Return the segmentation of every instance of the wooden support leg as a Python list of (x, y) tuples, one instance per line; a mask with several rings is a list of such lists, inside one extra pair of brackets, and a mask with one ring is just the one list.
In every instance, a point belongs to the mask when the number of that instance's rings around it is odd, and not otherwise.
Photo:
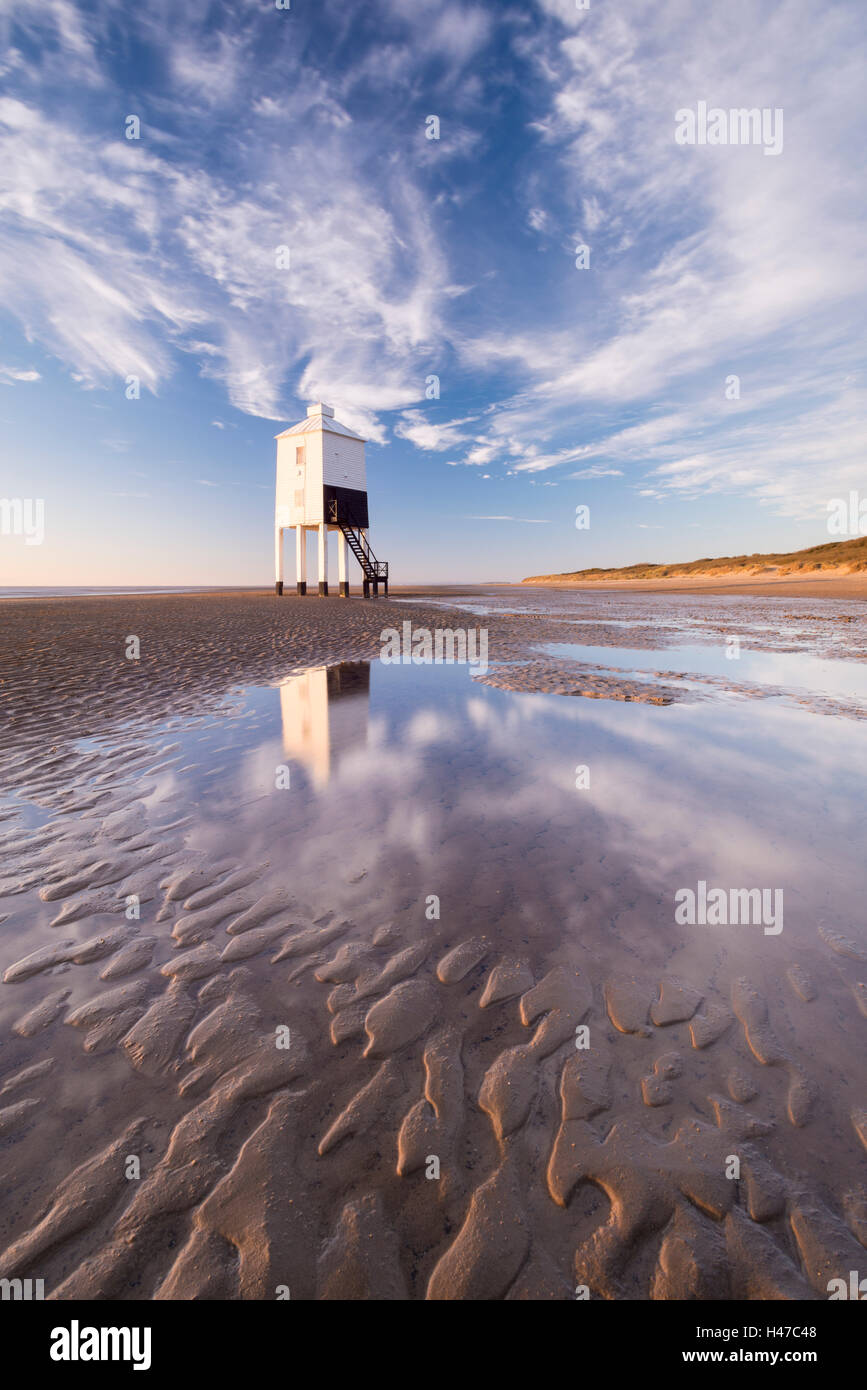
[(306, 532), (304, 527), (296, 524), (296, 590), (298, 595), (306, 595)]
[(327, 534), (326, 524), (321, 522), (318, 529), (318, 562), (319, 580), (318, 591), (320, 596), (328, 596), (328, 567)]
[(283, 528), (279, 526), (275, 527), (275, 593), (282, 596), (283, 590)]

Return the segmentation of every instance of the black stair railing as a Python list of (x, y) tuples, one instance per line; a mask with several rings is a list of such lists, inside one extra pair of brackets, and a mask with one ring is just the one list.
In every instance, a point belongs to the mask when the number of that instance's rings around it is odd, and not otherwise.
[(372, 550), (361, 526), (352, 518), (344, 513), (341, 517), (337, 499), (333, 498), (329, 500), (329, 521), (339, 527), (357, 560), (366, 580), (384, 580), (387, 587), (389, 569), (388, 562), (378, 560)]

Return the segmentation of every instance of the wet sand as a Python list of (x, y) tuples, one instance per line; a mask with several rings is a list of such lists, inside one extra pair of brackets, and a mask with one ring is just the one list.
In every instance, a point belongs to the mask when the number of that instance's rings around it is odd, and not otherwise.
[[(4, 729), (0, 813), (0, 1148), (5, 1178), (0, 1221), (0, 1277), (44, 1277), (49, 1298), (291, 1298), (568, 1299), (582, 1286), (596, 1299), (826, 1298), (828, 1279), (862, 1266), (867, 1238), (867, 960), (860, 851), (844, 859), (847, 835), (864, 846), (851, 789), (817, 774), (802, 792), (816, 801), (803, 846), (788, 842), (793, 781), (733, 772), (725, 806), (704, 789), (702, 757), (682, 753), (720, 702), (736, 731), (767, 705), (795, 752), (812, 736), (817, 769), (859, 760), (864, 712), (855, 696), (832, 700), (710, 677), (700, 691), (688, 687), (655, 656), (698, 611), (625, 596), (598, 612), (513, 612), (531, 596), (519, 590), (432, 592), (408, 602), (279, 598), (259, 593), (18, 601), (0, 607), (0, 717)], [(786, 933), (674, 930), (669, 888), (701, 870), (701, 831), (752, 883), (771, 851), (798, 876)], [(457, 669), (427, 698), (428, 670), (396, 671), (392, 704), (368, 705), (366, 663), (377, 659), (384, 626), (485, 623), (494, 669), (475, 682)], [(751, 605), (750, 627), (776, 652), (864, 660), (865, 622), (845, 604), (787, 607)], [(276, 790), (266, 714), (244, 691), (281, 698), (283, 758), (298, 764), (299, 720), (320, 718), (306, 672), (348, 662), (323, 679), (331, 786), (315, 792), (312, 757), (295, 802)], [(512, 759), (563, 712), (567, 752), (536, 785)], [(552, 653), (562, 642), (654, 652), (650, 678)], [(612, 796), (580, 816), (564, 790), (579, 756), (610, 770)], [(674, 796), (653, 763), (671, 728), (682, 787)], [(700, 611), (721, 643), (739, 620), (729, 597)], [(737, 790), (743, 785), (743, 816), (762, 844), (738, 843)], [(460, 598), (490, 608), (481, 619), (442, 604)], [(250, 741), (242, 776), (232, 781), (241, 735)], [(476, 733), (445, 735), (460, 710)], [(403, 701), (411, 711), (400, 743), (393, 736)], [(648, 815), (637, 781), (652, 780)]]

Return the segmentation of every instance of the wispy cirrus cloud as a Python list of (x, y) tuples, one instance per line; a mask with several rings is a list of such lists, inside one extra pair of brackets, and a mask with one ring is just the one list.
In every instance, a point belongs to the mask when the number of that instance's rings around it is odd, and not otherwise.
[[(852, 141), (866, 132), (861, 73), (867, 44), (853, 6), (833, 3), (820, 34), (804, 0), (745, 0), (736, 21), (720, 10), (697, 16), (677, 0), (646, 0), (579, 11), (567, 0), (542, 0), (555, 27), (524, 38), (548, 104), (533, 123), (548, 160), (548, 179), (534, 172), (529, 224), (559, 245), (558, 277), (574, 330), (559, 327), (553, 311), (544, 325), (466, 336), (460, 347), (468, 367), (509, 371), (522, 385), (491, 427), (491, 439), (529, 432), (555, 443), (578, 428), (596, 472), (624, 461), (630, 473), (653, 476), (660, 494), (726, 490), (751, 496), (783, 515), (816, 516), (831, 488), (856, 479), (864, 425), (863, 397), (850, 386), (861, 370), (860, 323), (867, 305), (867, 265), (861, 233), (867, 190), (851, 180)], [(675, 111), (701, 99), (725, 107), (783, 107), (787, 134), (783, 156), (769, 161), (758, 148), (687, 148), (674, 144)], [(555, 446), (516, 466), (521, 472), (556, 468), (570, 453)], [(589, 270), (571, 269), (574, 240), (592, 242)], [(732, 372), (740, 378), (737, 404), (724, 397), (724, 385)], [(626, 405), (639, 422), (624, 429), (618, 420)], [(576, 201), (582, 209), (578, 228), (570, 212)]]
[(9, 385), (17, 383), (28, 383), (37, 381), (41, 379), (41, 374), (34, 369), (23, 369), (0, 365), (0, 384)]
[[(441, 462), (456, 488), (493, 475), (514, 489), (557, 477), (631, 489), (654, 500), (730, 492), (794, 520), (815, 516), (830, 492), (863, 481), (864, 406), (860, 331), (867, 305), (867, 263), (862, 232), (867, 194), (852, 165), (865, 133), (863, 77), (867, 40), (856, 5), (830, 0), (817, 24), (812, 0), (741, 0), (737, 14), (675, 0), (629, 0), (577, 10), (572, 0), (544, 0), (513, 10), (471, 0), (375, 0), (361, 8), (324, 0), (315, 12), (268, 10), (251, 0), (211, 13), (156, 0), (146, 7), (7, 0), (0, 8), (6, 94), (0, 101), (0, 290), (27, 340), (55, 357), (80, 388), (119, 387), (131, 375), (155, 395), (186, 365), (246, 415), (286, 420), (302, 398), (336, 399), (343, 420), (377, 443), (391, 438)], [(674, 143), (675, 111), (698, 102), (785, 110), (784, 153), (768, 160), (759, 148), (683, 147)], [(443, 376), (443, 403), (425, 400), (429, 373)], [(126, 114), (140, 118), (141, 139), (124, 139)], [(589, 269), (575, 268), (577, 241), (590, 245)], [(128, 61), (120, 62), (114, 37), (122, 20)], [(440, 121), (439, 140), (425, 138), (430, 113)], [(740, 394), (725, 394), (734, 373)]]
[[(125, 140), (123, 118), (112, 116), (112, 128), (85, 107), (57, 116), (47, 84), (37, 89), (32, 70), (0, 105), (0, 213), (0, 283), (11, 312), (88, 387), (136, 376), (152, 392), (167, 380), (182, 352), (197, 358), (202, 374), (223, 384), (231, 404), (249, 413), (282, 419), (292, 396), (338, 395), (345, 419), (373, 438), (385, 438), (377, 413), (408, 405), (423, 394), (424, 364), (440, 331), (440, 308), (459, 289), (450, 283), (442, 250), (410, 168), (392, 160), (374, 172), (365, 168), (366, 129), (352, 121), (312, 63), (303, 61), (275, 9), (271, 60), (262, 61), (263, 25), (243, 26), (244, 15), (219, 33), (177, 17), (164, 88), (137, 100), (121, 94), (141, 123), (141, 139)], [(96, 6), (86, 28), (59, 2), (34, 15), (13, 4), (10, 15), (29, 37), (40, 37), (44, 70), (59, 50), (98, 64), (115, 5)], [(470, 8), (458, 10), (467, 57), (486, 29)], [(260, 91), (249, 109), (249, 76), (261, 69)], [(269, 69), (281, 73), (279, 99), (270, 92)], [(153, 13), (141, 17), (143, 43), (155, 22)], [(106, 56), (103, 82), (114, 85)]]
[(442, 422), (437, 422), (431, 419), (420, 409), (413, 409), (402, 412), (394, 427), (396, 436), (407, 440), (419, 450), (440, 452), (448, 450), (474, 438), (473, 432), (465, 430), (464, 426), (473, 423), (478, 417), (464, 417)]

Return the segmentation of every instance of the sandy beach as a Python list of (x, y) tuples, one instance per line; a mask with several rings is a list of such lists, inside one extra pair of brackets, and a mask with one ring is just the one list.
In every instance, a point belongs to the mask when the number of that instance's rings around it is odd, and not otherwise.
[[(867, 939), (864, 934), (862, 761), (867, 739), (867, 623), (857, 593), (810, 583), (737, 592), (576, 594), (511, 587), (429, 591), (373, 601), (280, 597), (260, 592), (24, 600), (0, 603), (0, 716), (4, 730), (0, 811), (0, 1149), (5, 1177), (0, 1230), (0, 1277), (44, 1278), (48, 1299), (575, 1299), (820, 1299), (832, 1277), (861, 1267), (867, 1242), (867, 1061)], [(485, 626), (491, 669), (382, 664), (382, 630), (408, 622), (416, 629)], [(705, 881), (785, 893), (785, 925), (679, 925), (674, 893)], [(733, 633), (744, 647), (741, 662), (726, 659)]]
[(839, 599), (867, 599), (867, 573), (813, 573), (795, 577), (791, 575), (746, 576), (733, 571), (729, 574), (709, 576), (675, 577), (650, 581), (641, 579), (586, 581), (527, 580), (525, 584), (531, 587), (559, 588), (601, 593), (611, 592), (709, 594), (739, 594), (743, 595)]

